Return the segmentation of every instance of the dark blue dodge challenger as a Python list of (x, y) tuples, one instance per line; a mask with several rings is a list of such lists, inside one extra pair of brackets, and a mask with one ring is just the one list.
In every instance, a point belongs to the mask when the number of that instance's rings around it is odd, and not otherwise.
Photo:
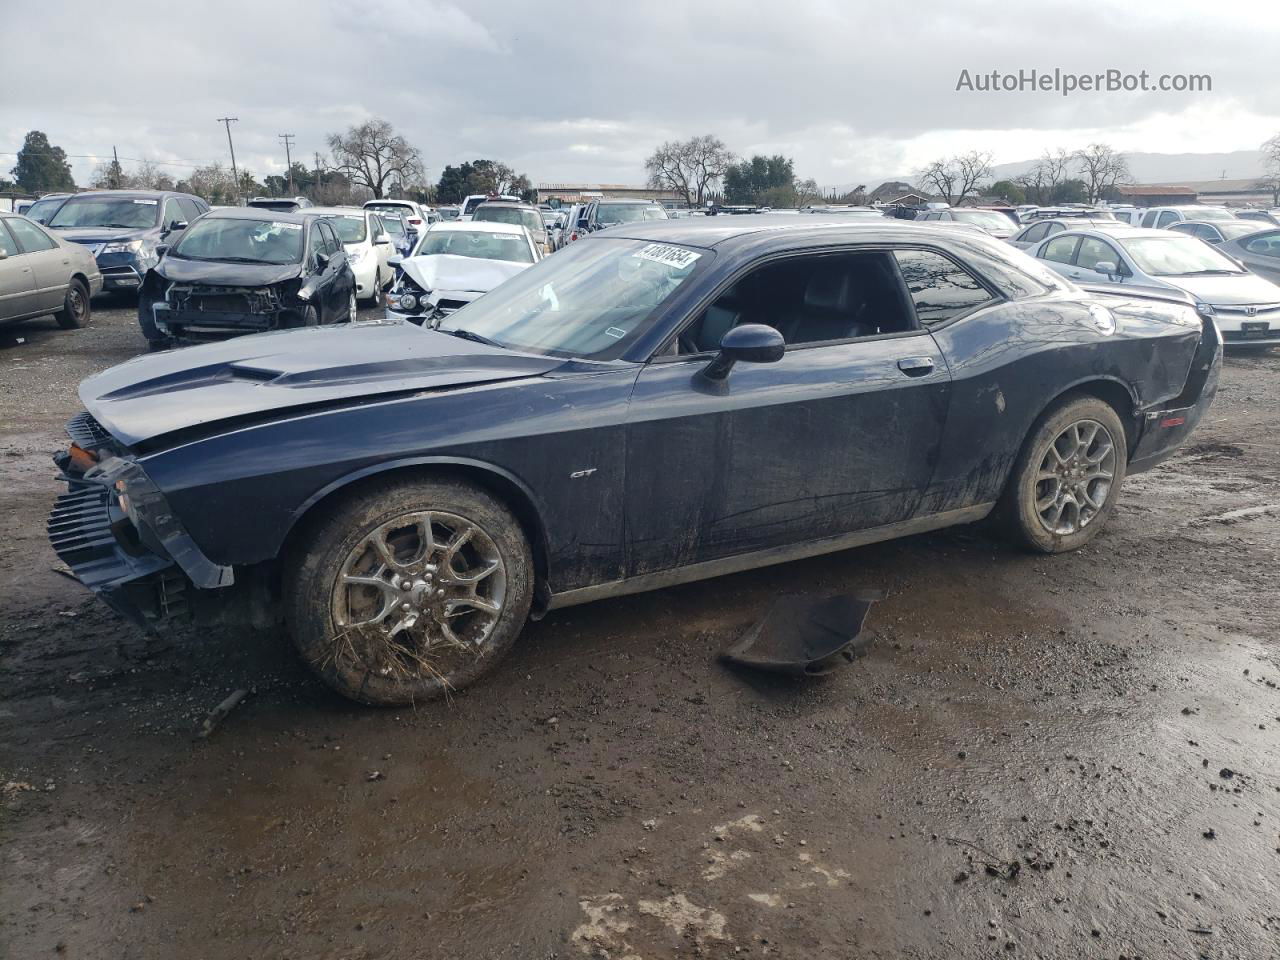
[(1080, 548), (1105, 524), (1126, 475), (1166, 458), (1200, 421), (1216, 390), (1222, 347), (1214, 323), (1187, 301), (1086, 292), (985, 235), (903, 223), (762, 217), (630, 223), (579, 241), (428, 329), (392, 321), (273, 333), (132, 360), (82, 383), (85, 411), (68, 424), (74, 444), (56, 458), (68, 484), (48, 523), (53, 546), (78, 577), (119, 611), (144, 622), (190, 616), (286, 624), (307, 662), (340, 693), (369, 703), (399, 704), (433, 697), (483, 675), (513, 644), (530, 614), (977, 520), (995, 512), (1012, 536), (1031, 549), (1051, 553)]

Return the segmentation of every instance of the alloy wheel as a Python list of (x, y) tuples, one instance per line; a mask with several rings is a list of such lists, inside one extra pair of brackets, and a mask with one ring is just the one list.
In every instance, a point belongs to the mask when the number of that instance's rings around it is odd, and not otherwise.
[(1079, 532), (1096, 518), (1105, 506), (1114, 481), (1117, 455), (1112, 435), (1104, 425), (1095, 420), (1085, 419), (1069, 424), (1046, 448), (1040, 461), (1035, 483), (1035, 510), (1044, 529), (1057, 536), (1067, 536)]
[(368, 532), (349, 552), (333, 585), (331, 611), (340, 642), (337, 650), (360, 661), (372, 674), (395, 678), (446, 676), (483, 654), (506, 601), (506, 566), (493, 538), (477, 524), (453, 513), (420, 510), (397, 517)]

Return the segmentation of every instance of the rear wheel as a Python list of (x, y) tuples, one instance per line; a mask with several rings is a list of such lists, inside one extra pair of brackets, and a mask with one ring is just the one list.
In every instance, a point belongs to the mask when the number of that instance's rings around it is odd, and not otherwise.
[(1000, 506), (1006, 525), (1014, 537), (1031, 549), (1049, 554), (1076, 550), (1097, 535), (1115, 506), (1127, 467), (1127, 441), (1123, 425), (1111, 405), (1093, 397), (1080, 397), (1063, 403), (1040, 418), (1020, 453)]
[(330, 687), (353, 700), (382, 705), (402, 705), (436, 698), (467, 685), (493, 668), (513, 645), (526, 620), (532, 597), (533, 570), (529, 547), (517, 519), (487, 492), (460, 482), (397, 480), (369, 489), (339, 505), (313, 528), (286, 562), (285, 593), (286, 612), (293, 639), (306, 662)]
[(55, 319), (61, 329), (76, 329), (89, 321), (91, 314), (89, 290), (83, 281), (74, 277), (70, 282), (64, 300), (63, 308), (55, 313)]
[(384, 296), (382, 276), (380, 270), (376, 268), (373, 283), (372, 306), (377, 307), (382, 306)]
[(347, 316), (347, 322), (355, 322), (358, 314), (358, 305), (354, 285), (349, 293)]

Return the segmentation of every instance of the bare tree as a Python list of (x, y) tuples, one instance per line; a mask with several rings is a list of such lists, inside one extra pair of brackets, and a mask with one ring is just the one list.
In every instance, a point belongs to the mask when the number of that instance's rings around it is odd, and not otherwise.
[(941, 198), (951, 206), (960, 206), (967, 197), (978, 194), (980, 184), (991, 177), (991, 153), (972, 151), (968, 153), (934, 161), (917, 173), (917, 183)]
[(1026, 190), (1028, 199), (1038, 204), (1053, 203), (1058, 188), (1068, 179), (1075, 156), (1064, 148), (1046, 149), (1029, 171), (1014, 180)]
[(343, 173), (354, 185), (367, 188), (375, 199), (383, 198), (392, 184), (406, 184), (424, 180), (424, 172), (420, 153), (395, 131), (388, 121), (380, 119), (372, 119), (350, 128), (346, 134), (330, 134), (327, 139), (334, 163), (334, 168)]
[(1264, 173), (1259, 182), (1260, 186), (1271, 191), (1273, 204), (1280, 205), (1280, 134), (1279, 132), (1261, 145), (1261, 149), (1263, 156)]
[(795, 194), (795, 206), (802, 207), (810, 205), (821, 198), (822, 193), (813, 177), (802, 180), (797, 179), (794, 184)]
[(1125, 157), (1107, 144), (1096, 143), (1076, 152), (1073, 156), (1085, 184), (1089, 202), (1096, 203), (1103, 199), (1105, 195), (1117, 185), (1131, 181), (1131, 175)]
[(655, 188), (666, 189), (680, 194), (688, 205), (701, 207), (708, 193), (723, 177), (734, 158), (723, 142), (713, 135), (703, 135), (684, 141), (673, 141), (662, 144), (645, 162), (649, 185)]

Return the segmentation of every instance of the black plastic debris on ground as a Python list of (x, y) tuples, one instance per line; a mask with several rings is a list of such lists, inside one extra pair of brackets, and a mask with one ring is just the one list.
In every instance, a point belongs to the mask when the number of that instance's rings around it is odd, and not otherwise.
[(720, 654), (724, 662), (752, 668), (791, 675), (822, 675), (862, 655), (870, 643), (870, 638), (861, 636), (865, 618), (873, 603), (883, 597), (879, 592), (867, 591), (819, 598), (796, 595), (784, 595), (775, 600), (765, 617), (752, 626), (736, 643)]

